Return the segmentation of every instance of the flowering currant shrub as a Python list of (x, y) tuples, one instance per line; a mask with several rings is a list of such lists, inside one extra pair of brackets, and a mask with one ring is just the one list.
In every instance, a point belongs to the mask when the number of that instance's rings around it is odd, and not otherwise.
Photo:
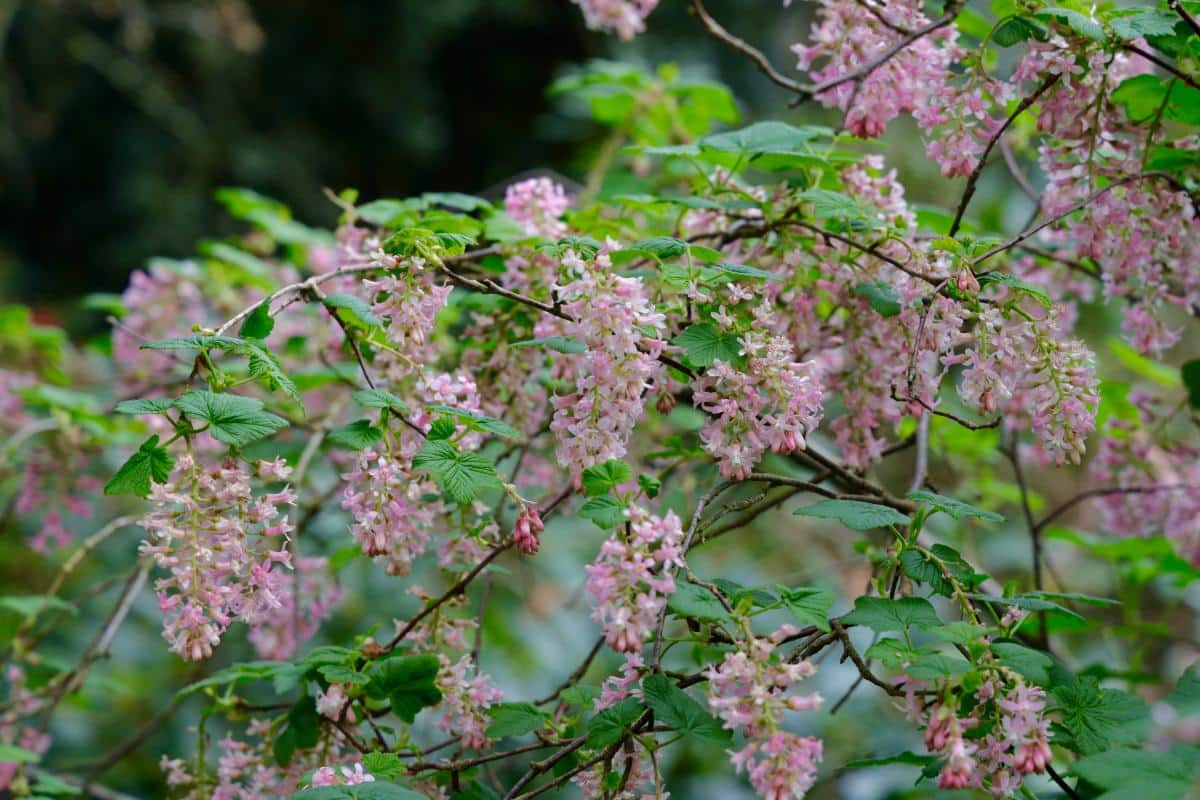
[[(174, 714), (190, 714), (183, 749), (162, 753), (157, 795), (185, 798), (584, 798), (929, 796), (944, 789), (981, 797), (1190, 798), (1200, 784), (1200, 675), (1196, 672), (1200, 565), (1200, 360), (1189, 359), (1200, 301), (1200, 2), (1113, 6), (851, 0), (782, 4), (782, 17), (810, 12), (792, 69), (732, 32), (699, 0), (689, 2), (697, 30), (752, 61), (781, 92), (781, 119), (738, 126), (736, 103), (724, 87), (604, 61), (555, 84), (611, 131), (584, 186), (569, 188), (546, 176), (516, 181), (496, 200), (442, 191), (393, 200), (330, 192), (339, 219), (333, 231), (299, 223), (282, 204), (244, 189), (217, 194), (245, 234), (204, 244), (197, 259), (153, 262), (122, 295), (88, 299), (111, 315), (111, 337), (78, 348), (16, 307), (0, 314), (0, 450), (9, 530), (19, 532), (44, 586), (1, 596), (0, 796), (44, 797), (101, 791), (106, 773)], [(110, 753), (68, 758), (82, 708), (112, 715), (88, 676), (136, 659), (119, 637), (140, 614), (162, 630), (152, 651), (172, 665), (171, 706)], [(629, 40), (652, 24), (656, 0), (576, 0), (588, 25)], [(881, 152), (910, 116), (939, 187), (909, 186)], [(982, 215), (975, 189), (1009, 181), (1029, 202)], [(55, 644), (64, 625), (90, 623), (83, 652)], [(914, 188), (945, 199), (939, 208), (913, 202)], [(833, 126), (800, 124), (820, 112)]]

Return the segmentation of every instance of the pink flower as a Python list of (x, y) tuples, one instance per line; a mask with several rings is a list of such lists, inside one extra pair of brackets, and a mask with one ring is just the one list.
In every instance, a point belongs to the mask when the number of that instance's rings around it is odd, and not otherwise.
[(656, 625), (658, 615), (675, 589), (674, 579), (662, 568), (680, 563), (683, 533), (678, 517), (672, 512), (659, 519), (640, 507), (630, 508), (629, 536), (621, 528), (609, 539), (604, 542), (594, 563), (587, 566), (587, 590), (594, 600), (592, 617), (603, 627), (608, 645), (619, 652), (635, 652)]
[(581, 9), (589, 28), (614, 32), (623, 40), (628, 41), (645, 30), (645, 20), (658, 4), (659, 0), (573, 0)]
[(505, 193), (505, 209), (508, 215), (525, 229), (527, 233), (551, 239), (558, 239), (566, 233), (568, 227), (560, 220), (569, 205), (563, 186), (544, 177), (530, 179), (509, 185)]

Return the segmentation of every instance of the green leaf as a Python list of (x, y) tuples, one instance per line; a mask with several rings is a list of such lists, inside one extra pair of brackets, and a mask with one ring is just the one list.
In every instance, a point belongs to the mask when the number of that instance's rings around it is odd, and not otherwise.
[(368, 695), (376, 699), (388, 699), (395, 714), (410, 725), (420, 710), (441, 702), (442, 694), (436, 685), (439, 662), (437, 656), (430, 654), (397, 656), (373, 662), (366, 672), (371, 680), (366, 689)]
[(1063, 8), (1049, 8), (1038, 11), (1036, 15), (1038, 19), (1045, 21), (1056, 19), (1067, 26), (1073, 31), (1083, 37), (1099, 42), (1104, 42), (1106, 38), (1103, 28), (1097, 22), (1086, 15), (1073, 9)]
[(877, 281), (872, 283), (860, 283), (854, 289), (852, 293), (865, 297), (872, 308), (883, 317), (887, 318), (900, 314), (902, 306), (892, 286), (884, 281)]
[(73, 615), (79, 613), (75, 607), (61, 598), (42, 595), (19, 595), (15, 596), (0, 596), (0, 609), (10, 611), (23, 617), (34, 617), (41, 613), (51, 610), (69, 613)]
[(815, 625), (820, 631), (829, 632), (831, 628), (828, 619), (829, 611), (835, 599), (834, 593), (828, 589), (804, 587), (793, 589), (778, 585), (777, 589), (780, 599), (796, 619), (803, 625)]
[(151, 491), (151, 483), (165, 483), (174, 465), (173, 459), (165, 448), (158, 446), (159, 437), (155, 434), (142, 443), (140, 447), (118, 470), (104, 488), (104, 495), (134, 494), (143, 498)]
[(154, 350), (170, 350), (183, 349), (206, 350), (210, 349), (231, 350), (246, 343), (244, 340), (235, 337), (197, 334), (193, 336), (154, 341), (141, 344), (139, 349)]
[(905, 573), (914, 580), (928, 584), (939, 594), (950, 597), (954, 592), (953, 578), (969, 590), (977, 582), (975, 572), (956, 550), (947, 546), (939, 544), (934, 546), (928, 555), (924, 551), (914, 548), (907, 549), (901, 552), (899, 560)]
[(378, 444), (383, 438), (383, 433), (380, 429), (375, 427), (367, 420), (357, 420), (357, 421), (330, 431), (327, 436), (328, 441), (333, 445), (340, 448), (356, 451), (364, 450)]
[(486, 730), (486, 735), (490, 738), (499, 738), (511, 736), (521, 736), (542, 728), (548, 720), (548, 716), (528, 702), (508, 702), (496, 704), (486, 710), (492, 721)]
[(40, 756), (30, 751), (20, 747), (12, 745), (0, 744), (0, 764), (7, 763), (36, 763), (40, 760)]
[(336, 293), (325, 296), (322, 301), (326, 307), (338, 311), (345, 311), (349, 320), (355, 321), (365, 328), (383, 325), (383, 320), (373, 312), (370, 303), (364, 299), (356, 295), (345, 293)]
[(274, 329), (275, 321), (270, 312), (270, 306), (268, 302), (263, 302), (254, 309), (244, 320), (239, 330), (239, 336), (243, 338), (260, 339), (266, 339)]
[(1002, 21), (992, 30), (991, 40), (1002, 47), (1009, 47), (1020, 43), (1032, 38), (1043, 40), (1047, 37), (1047, 32), (1044, 26), (1034, 20), (1025, 17), (1013, 16)]
[(636, 698), (628, 698), (603, 710), (590, 720), (587, 726), (587, 747), (594, 749), (605, 748), (621, 740), (640, 717), (645, 709), (641, 701)]
[(1175, 690), (1164, 700), (1182, 716), (1187, 717), (1200, 716), (1200, 666), (1193, 666), (1181, 676)]
[(479, 197), (458, 192), (427, 192), (421, 195), (421, 199), (430, 204), (446, 206), (460, 211), (471, 212), (482, 210), (488, 210), (493, 207), (491, 203)]
[(1049, 686), (1051, 681), (1050, 671), (1054, 668), (1056, 663), (1053, 658), (1042, 652), (1014, 642), (995, 642), (990, 647), (1002, 665), (1015, 671), (1028, 680), (1040, 686)]
[(809, 148), (813, 139), (828, 136), (828, 129), (814, 126), (799, 128), (777, 121), (762, 121), (740, 129), (707, 136), (700, 140), (700, 145), (706, 149), (735, 153), (739, 152), (753, 157), (773, 153), (791, 153), (802, 152)]
[(824, 189), (809, 189), (798, 194), (796, 198), (813, 204), (813, 216), (817, 218), (864, 219), (867, 215), (864, 209), (852, 198), (844, 194)]
[(355, 402), (364, 407), (382, 409), (387, 408), (402, 411), (408, 411), (408, 404), (387, 390), (379, 389), (369, 389), (354, 392), (352, 397)]
[(1053, 302), (1044, 288), (1030, 283), (1011, 274), (998, 272), (988, 272), (978, 276), (978, 280), (982, 288), (994, 284), (1002, 285), (1022, 292), (1032, 297), (1047, 308), (1051, 306)]
[(892, 637), (886, 637), (879, 640), (867, 649), (865, 655), (870, 659), (877, 659), (890, 669), (896, 669), (910, 664), (923, 655), (931, 655), (936, 653), (936, 649), (928, 648), (912, 648), (903, 640)]
[(262, 379), (271, 390), (280, 390), (302, 405), (302, 400), (295, 384), (289, 376), (284, 372), (278, 359), (264, 344), (257, 342), (247, 342), (234, 349), (237, 353), (248, 357), (248, 368), (251, 376)]
[(661, 489), (662, 481), (655, 476), (643, 473), (638, 476), (638, 485), (645, 493), (647, 497), (652, 498), (657, 497)]
[(1184, 363), (1181, 367), (1181, 379), (1188, 393), (1188, 401), (1191, 408), (1200, 411), (1200, 359), (1193, 359)]
[(590, 497), (581, 505), (577, 513), (580, 517), (590, 520), (602, 529), (610, 530), (626, 522), (626, 508), (624, 504), (616, 499), (608, 496)]
[(662, 236), (643, 240), (629, 247), (613, 253), (613, 260), (615, 264), (619, 264), (634, 260), (641, 257), (649, 257), (661, 261), (679, 258), (689, 251), (688, 243), (680, 239)]
[(859, 531), (864, 531), (894, 525), (907, 526), (910, 521), (908, 517), (897, 510), (887, 506), (856, 500), (829, 499), (795, 510), (794, 515), (837, 520), (849, 528)]
[(325, 665), (318, 668), (319, 674), (331, 683), (339, 683), (356, 685), (365, 685), (369, 683), (369, 677), (363, 673), (356, 671), (347, 666), (334, 664), (332, 665)]
[(591, 497), (606, 495), (612, 490), (632, 479), (633, 473), (631, 467), (624, 462), (616, 459), (611, 459), (601, 464), (586, 468), (582, 474), (582, 485), (586, 496)]
[(689, 362), (696, 367), (707, 368), (717, 361), (739, 366), (745, 359), (741, 354), (741, 343), (739, 337), (732, 333), (720, 331), (710, 323), (695, 323), (674, 338), (672, 344), (684, 348)]
[(426, 800), (426, 795), (418, 793), (412, 790), (387, 781), (376, 780), (355, 785), (340, 785), (311, 788), (303, 790), (292, 795), (290, 800)]
[(588, 346), (569, 336), (552, 336), (542, 338), (522, 341), (514, 343), (510, 346), (515, 348), (543, 346), (560, 353), (571, 354), (587, 352)]
[(677, 616), (694, 618), (702, 621), (717, 622), (733, 622), (732, 617), (721, 602), (706, 588), (687, 581), (677, 581), (676, 589), (668, 599), (668, 609)]
[(204, 689), (235, 685), (258, 680), (274, 680), (287, 671), (295, 674), (296, 668), (292, 663), (278, 661), (254, 661), (238, 663), (227, 667), (208, 677), (188, 685), (178, 691), (176, 697), (183, 697)]
[(436, 418), (431, 422), (426, 434), (428, 440), (450, 440), (458, 430), (458, 425), (453, 417), (443, 415)]
[(646, 705), (655, 713), (655, 722), (667, 725), (674, 730), (693, 736), (703, 741), (725, 746), (731, 742), (730, 732), (722, 728), (721, 723), (665, 675), (655, 673), (646, 676), (641, 683)]
[(938, 757), (933, 755), (919, 755), (908, 750), (892, 756), (853, 760), (842, 766), (840, 771), (895, 765), (907, 765), (924, 766), (936, 761)]
[(1070, 771), (1091, 785), (1108, 791), (1099, 797), (1103, 800), (1138, 800), (1152, 797), (1156, 800), (1184, 800), (1189, 797), (1193, 779), (1200, 765), (1200, 749), (1192, 747), (1176, 747), (1166, 752), (1123, 749), (1114, 749), (1086, 757), (1071, 764)]
[(877, 632), (900, 631), (913, 626), (926, 629), (937, 627), (942, 624), (931, 604), (923, 598), (909, 597), (895, 599), (861, 596), (856, 599), (854, 609), (840, 619), (844, 625), (861, 625)]
[(120, 401), (115, 408), (115, 412), (133, 415), (154, 414), (162, 414), (174, 407), (175, 400), (171, 398), (142, 398)]
[(938, 511), (942, 511), (957, 520), (970, 517), (998, 523), (1006, 521), (1004, 517), (997, 513), (981, 509), (964, 502), (936, 493), (923, 490), (909, 492), (906, 496), (907, 498), (930, 506)]
[(1124, 106), (1131, 121), (1138, 123), (1147, 121), (1153, 118), (1167, 98), (1167, 88), (1160, 77), (1150, 74), (1142, 74), (1125, 79), (1110, 95), (1113, 103)]
[(406, 765), (396, 754), (387, 752), (371, 752), (363, 755), (362, 761), (364, 770), (370, 773), (377, 779), (389, 780), (404, 775), (406, 771)]
[(404, 215), (416, 212), (421, 204), (419, 201), (409, 200), (404, 201), (384, 198), (375, 200), (359, 206), (354, 210), (358, 217), (376, 226), (388, 226)]
[(968, 598), (997, 605), (1014, 606), (1026, 611), (1037, 612), (1041, 611), (1062, 613), (1076, 618), (1080, 618), (1079, 614), (1060, 605), (1036, 596), (1031, 593), (1012, 597), (1006, 597), (978, 594), (967, 594)]
[(1177, 15), (1154, 9), (1140, 9), (1133, 13), (1113, 18), (1110, 22), (1113, 31), (1120, 40), (1129, 41), (1148, 36), (1172, 36), (1175, 26), (1179, 19)]
[(728, 275), (739, 277), (775, 281), (783, 280), (780, 276), (768, 271), (744, 265), (725, 262), (721, 262), (714, 265), (714, 268)]
[(427, 406), (428, 410), (451, 415), (462, 421), (465, 421), (470, 428), (495, 434), (506, 438), (517, 439), (522, 438), (522, 432), (501, 420), (490, 417), (477, 415), (469, 411), (451, 406), (434, 404)]
[(298, 749), (309, 749), (316, 746), (319, 738), (320, 724), (320, 717), (317, 711), (314, 700), (310, 695), (304, 695), (289, 710), (287, 719), (289, 727), (294, 733), (295, 745)]
[(500, 485), (493, 463), (483, 455), (473, 452), (461, 453), (448, 441), (427, 441), (413, 459), (414, 468), (427, 471), (437, 480), (447, 497), (461, 505), (467, 505), (474, 501), (482, 490)]
[(936, 653), (923, 655), (914, 660), (905, 670), (906, 674), (914, 679), (932, 681), (948, 676), (965, 674), (972, 665), (967, 661), (957, 656), (950, 656)]
[[(45, 772), (38, 772), (35, 777), (35, 783), (32, 788), (33, 793), (32, 800), (47, 800), (47, 796), (68, 796), (73, 797), (82, 795), (81, 788), (77, 785), (71, 784), (55, 775)], [(4, 760), (0, 756), (0, 761)]]
[(1061, 725), (1070, 735), (1072, 749), (1084, 755), (1090, 755), (1102, 752), (1113, 746), (1140, 742), (1141, 736), (1136, 729), (1138, 723), (1148, 720), (1149, 711), (1142, 699), (1119, 690), (1100, 688), (1098, 679), (1090, 676), (1073, 676), (1071, 683), (1055, 685), (1052, 690), (1061, 719)]
[(962, 621), (954, 621), (930, 630), (931, 634), (944, 642), (961, 645), (968, 645), (979, 640), (984, 636), (993, 633), (995, 629)]
[(263, 410), (263, 403), (257, 399), (233, 394), (216, 394), (206, 391), (193, 391), (185, 394), (176, 401), (175, 405), (191, 419), (208, 423), (210, 432), (218, 441), (239, 448), (270, 435), (288, 425), (286, 420)]

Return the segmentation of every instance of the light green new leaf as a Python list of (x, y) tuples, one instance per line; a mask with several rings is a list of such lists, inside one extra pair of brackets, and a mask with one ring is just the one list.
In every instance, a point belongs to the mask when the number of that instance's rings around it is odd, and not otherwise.
[(858, 531), (864, 531), (894, 525), (907, 526), (911, 520), (905, 515), (892, 507), (856, 500), (829, 499), (795, 510), (794, 515), (838, 520), (848, 527)]

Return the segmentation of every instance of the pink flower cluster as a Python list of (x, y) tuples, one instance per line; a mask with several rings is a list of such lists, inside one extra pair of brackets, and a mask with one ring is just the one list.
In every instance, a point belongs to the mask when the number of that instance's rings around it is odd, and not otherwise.
[(390, 456), (366, 449), (359, 456), (355, 468), (344, 476), (345, 482), (342, 505), (352, 516), (351, 532), (365, 554), (383, 561), (389, 575), (407, 575), (411, 569), (412, 561), (426, 552), (437, 506), (421, 499), (432, 488), (428, 482), (416, 479), (402, 462)]
[(418, 369), (419, 365), (431, 361), (434, 354), (430, 349), (429, 337), (435, 327), (437, 315), (444, 306), (452, 290), (451, 285), (435, 283), (430, 271), (426, 270), (424, 259), (415, 257), (402, 261), (396, 257), (380, 253), (377, 258), (380, 264), (402, 270), (399, 275), (387, 275), (375, 280), (363, 280), (362, 285), (374, 294), (373, 312), (384, 320), (388, 341), (393, 349), (389, 354), (387, 375), (393, 382)]
[(604, 542), (595, 561), (586, 567), (587, 577), (586, 588), (594, 601), (592, 617), (602, 626), (608, 645), (619, 652), (633, 652), (640, 649), (644, 640), (656, 625), (658, 615), (675, 589), (674, 578), (665, 568), (682, 566), (683, 533), (679, 519), (672, 511), (660, 518), (637, 506), (630, 508), (628, 532), (619, 527), (616, 533)]
[(328, 561), (324, 556), (298, 557), (293, 575), (280, 583), (276, 592), (277, 605), (269, 605), (247, 635), (262, 659), (287, 659), (296, 656), (298, 645), (312, 638), (324, 620), (328, 618), (343, 595), (343, 591), (330, 571)]
[(373, 781), (373, 777), (358, 764), (352, 769), (344, 767), (337, 771), (322, 764), (347, 758), (353, 751), (342, 735), (328, 728), (323, 731), (321, 745), (310, 750), (296, 751), (287, 767), (278, 766), (272, 751), (278, 732), (269, 720), (253, 719), (247, 727), (248, 741), (243, 741), (228, 733), (216, 743), (215, 775), (202, 759), (198, 760), (194, 774), (186, 761), (163, 756), (159, 762), (172, 796), (184, 800), (254, 800), (289, 797), (298, 791), (307, 774), (311, 773), (311, 785), (347, 785)]
[(155, 376), (177, 364), (176, 355), (169, 351), (142, 350), (140, 346), (146, 342), (187, 335), (191, 328), (206, 321), (207, 307), (203, 293), (197, 282), (198, 275), (189, 273), (184, 266), (159, 263), (151, 266), (147, 271), (135, 270), (130, 277), (130, 282), (121, 299), (127, 313), (114, 327), (112, 334), (113, 363), (122, 388), (141, 390)]
[(664, 318), (649, 300), (641, 279), (617, 276), (607, 252), (599, 252), (593, 260), (587, 262), (572, 250), (563, 255), (563, 265), (572, 279), (558, 290), (564, 309), (574, 320), (565, 325), (565, 331), (590, 349), (573, 357), (576, 392), (553, 400), (555, 411), (551, 427), (557, 438), (556, 453), (561, 464), (578, 474), (592, 465), (624, 456), (632, 430), (644, 412), (643, 394), (660, 379), (663, 370), (657, 360), (666, 344), (656, 336), (664, 328)]
[[(181, 456), (166, 483), (153, 485), (151, 495), (153, 507), (139, 522), (149, 535), (139, 550), (171, 574), (156, 581), (159, 605), (164, 615), (164, 637), (178, 656), (195, 661), (210, 657), (222, 634), (235, 618), (256, 625), (281, 608), (290, 576), (274, 567), (292, 568), (285, 541), (293, 528), (283, 508), (296, 502), (291, 488), (253, 495), (251, 473), (244, 464), (229, 458), (217, 464), (201, 465), (190, 452)], [(285, 481), (291, 471), (282, 461), (258, 462), (258, 476), (265, 481)]]
[(658, 4), (659, 0), (573, 0), (581, 9), (588, 27), (597, 30), (604, 30), (616, 33), (622, 40), (629, 41), (645, 30), (645, 20)]
[(821, 387), (814, 378), (811, 364), (799, 364), (794, 359), (792, 346), (786, 339), (751, 330), (741, 336), (742, 350), (748, 361), (743, 369), (718, 360), (694, 385), (693, 404), (710, 414), (710, 421), (700, 433), (704, 449), (718, 459), (722, 476), (742, 479), (747, 478), (766, 450), (782, 453), (804, 448), (806, 435), (817, 427), (821, 417), (823, 397)]
[(331, 766), (322, 766), (313, 773), (311, 786), (315, 787), (343, 785), (356, 785), (375, 781), (374, 776), (364, 770), (362, 763), (355, 763), (352, 769), (342, 765), (337, 773)]
[[(25, 723), (42, 709), (44, 701), (29, 685), (25, 670), (14, 662), (5, 667), (4, 678), (8, 685), (8, 692), (3, 706), (0, 706), (0, 746), (16, 746), (40, 756), (48, 750), (51, 744), (51, 736)], [(16, 763), (0, 760), (0, 793), (9, 790), (20, 766)]]
[(570, 203), (563, 186), (545, 177), (526, 179), (511, 185), (505, 191), (505, 209), (507, 214), (529, 234), (557, 240), (567, 232), (567, 226), (561, 219)]
[[(1112, 422), (1113, 427), (1101, 441), (1097, 455), (1090, 463), (1091, 476), (1097, 487), (1119, 490), (1098, 496), (1095, 501), (1103, 512), (1102, 528), (1122, 536), (1149, 536), (1161, 533), (1174, 543), (1180, 555), (1195, 566), (1200, 566), (1200, 451), (1183, 443), (1175, 442), (1155, 443), (1128, 423)], [(1147, 423), (1158, 419), (1150, 416)]]
[(987, 417), (1003, 411), (1006, 424), (1015, 427), (1025, 420), (1030, 424), (1046, 454), (1056, 463), (1079, 462), (1085, 450), (1086, 437), (1095, 429), (1095, 416), (1099, 401), (1094, 357), (1081, 340), (1068, 337), (1052, 311), (1039, 318), (1027, 313), (1006, 312), (992, 304), (979, 314), (978, 339), (960, 358), (966, 364), (959, 390), (962, 399)]
[(535, 555), (540, 548), (540, 534), (544, 531), (545, 527), (536, 507), (531, 505), (523, 505), (514, 529), (514, 541), (517, 548), (522, 552), (528, 555)]
[(704, 673), (708, 681), (709, 705), (727, 729), (744, 733), (748, 743), (730, 756), (738, 772), (746, 770), (754, 787), (765, 800), (800, 800), (814, 783), (823, 748), (820, 739), (795, 735), (781, 729), (785, 714), (790, 711), (816, 710), (823, 701), (819, 694), (798, 695), (790, 693), (798, 682), (816, 673), (816, 667), (809, 661), (794, 663), (781, 660), (775, 651), (778, 644), (796, 632), (792, 626), (786, 625), (767, 638), (750, 637), (738, 650), (728, 653), (720, 664), (709, 667)]
[(92, 498), (100, 493), (103, 483), (94, 475), (88, 474), (88, 459), (73, 436), (66, 434), (60, 445), (49, 447), (35, 447), (28, 456), (15, 506), (16, 513), (25, 517), (44, 509), (37, 532), (29, 539), (29, 546), (36, 551), (45, 553), (53, 548), (67, 545), (71, 538), (63, 512), (84, 519), (91, 519), (94, 513)]
[[(939, 93), (950, 77), (949, 68), (964, 53), (955, 43), (957, 35), (953, 26), (946, 26), (920, 38), (871, 72), (864, 80), (848, 80), (816, 96), (825, 106), (839, 108), (846, 112), (846, 127), (853, 135), (864, 137), (881, 136), (890, 120), (901, 114), (914, 112)], [(797, 69), (808, 72), (816, 83), (833, 81), (864, 67), (905, 38), (901, 31), (916, 31), (929, 23), (918, 0), (899, 0), (885, 4), (867, 0), (820, 0), (817, 21), (811, 32), (812, 45), (798, 44), (792, 48), (798, 58)]]
[(444, 696), (440, 708), (445, 712), (438, 726), (443, 732), (458, 738), (464, 749), (483, 750), (489, 747), (490, 741), (485, 732), (491, 721), (486, 709), (503, 700), (503, 694), (493, 683), (488, 675), (476, 672), (473, 658), (466, 654), (453, 663), (445, 655), (441, 655), (441, 666), (436, 683)]
[[(1007, 797), (1019, 790), (1023, 776), (1044, 772), (1052, 757), (1049, 745), (1049, 720), (1044, 716), (1045, 700), (1043, 689), (1017, 681), (1006, 688), (994, 680), (987, 680), (975, 691), (977, 703), (968, 715), (961, 717), (952, 703), (935, 702), (921, 713), (925, 731), (925, 742), (928, 749), (945, 757), (946, 761), (939, 775), (939, 786), (944, 789), (987, 788), (994, 797)], [(986, 715), (995, 717), (994, 728), (981, 738), (967, 738), (966, 734), (981, 724)]]

